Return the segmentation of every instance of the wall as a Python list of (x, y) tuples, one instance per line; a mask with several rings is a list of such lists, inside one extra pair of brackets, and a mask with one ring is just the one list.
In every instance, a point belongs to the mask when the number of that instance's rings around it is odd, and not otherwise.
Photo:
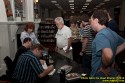
[(10, 52), (9, 47), (10, 49), (9, 43), (9, 39), (8, 26), (7, 24), (1, 24), (0, 22), (0, 73), (1, 75), (5, 73), (6, 67), (6, 66), (3, 60), (5, 57), (6, 56), (10, 56)]

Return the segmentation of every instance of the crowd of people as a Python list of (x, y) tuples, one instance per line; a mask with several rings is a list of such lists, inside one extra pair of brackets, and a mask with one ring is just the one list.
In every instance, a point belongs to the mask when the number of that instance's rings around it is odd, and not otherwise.
[[(71, 19), (69, 22), (69, 27), (65, 25), (65, 23), (62, 17), (58, 17), (54, 20), (58, 30), (55, 36), (56, 40), (56, 45), (55, 52), (57, 52), (61, 54), (70, 59), (82, 64), (84, 68), (85, 67), (92, 71), (88, 74), (93, 77), (117, 76), (119, 74), (118, 73), (114, 67), (113, 68), (115, 61), (115, 56), (125, 49), (125, 39), (121, 37), (117, 34), (118, 32), (118, 28), (116, 24), (112, 24), (116, 22), (112, 20), (109, 14), (110, 13), (105, 10), (97, 10), (93, 12), (93, 13), (90, 17), (86, 14), (82, 14), (79, 25), (76, 19)], [(45, 76), (54, 69), (53, 65), (48, 66), (48, 69), (43, 69), (41, 65), (46, 61), (40, 59), (45, 48), (43, 45), (42, 46), (35, 35), (34, 30), (35, 27), (33, 22), (28, 22), (24, 30), (21, 34), (20, 40), (21, 38), (22, 45), (18, 50), (15, 56), (15, 58), (13, 62), (14, 64), (14, 68), (12, 78), (17, 80), (18, 82), (23, 83), (37, 83), (37, 78), (42, 78)], [(91, 83), (98, 83), (98, 80), (92, 80)]]

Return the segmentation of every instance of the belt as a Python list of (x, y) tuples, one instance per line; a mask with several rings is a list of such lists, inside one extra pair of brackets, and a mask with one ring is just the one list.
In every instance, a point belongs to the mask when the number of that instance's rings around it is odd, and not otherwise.
[(63, 48), (58, 48), (59, 50), (63, 50)]

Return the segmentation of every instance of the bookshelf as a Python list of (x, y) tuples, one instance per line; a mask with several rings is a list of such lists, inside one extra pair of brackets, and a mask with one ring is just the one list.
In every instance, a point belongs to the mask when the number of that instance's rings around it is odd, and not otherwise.
[(43, 45), (48, 48), (49, 48), (49, 51), (55, 51), (55, 49), (54, 49), (56, 45), (56, 41), (55, 37), (57, 30), (57, 28), (55, 24), (44, 24), (40, 23), (39, 26), (37, 33), (38, 39), (42, 45)]

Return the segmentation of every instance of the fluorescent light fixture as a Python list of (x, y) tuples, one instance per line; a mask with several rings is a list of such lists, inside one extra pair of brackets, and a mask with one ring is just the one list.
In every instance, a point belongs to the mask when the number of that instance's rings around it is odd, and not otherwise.
[(50, 1), (53, 3), (57, 3), (57, 1)]
[(69, 4), (70, 3), (74, 2), (74, 0), (69, 0)]
[(73, 4), (68, 4), (71, 5), (75, 5)]
[(59, 4), (54, 4), (57, 6), (59, 6)]
[(75, 6), (70, 6), (72, 8)]
[(104, 2), (111, 1), (109, 0), (104, 0)]
[(84, 6), (82, 7), (86, 7), (88, 6)]
[(85, 9), (87, 8), (83, 8), (81, 9)]
[(99, 5), (95, 7), (101, 7)]
[(84, 5), (89, 5), (89, 3), (85, 3)]
[(106, 3), (101, 3), (98, 5), (104, 5)]
[(93, 0), (86, 0), (86, 2), (91, 2)]
[(73, 9), (75, 8), (71, 8), (69, 9)]

